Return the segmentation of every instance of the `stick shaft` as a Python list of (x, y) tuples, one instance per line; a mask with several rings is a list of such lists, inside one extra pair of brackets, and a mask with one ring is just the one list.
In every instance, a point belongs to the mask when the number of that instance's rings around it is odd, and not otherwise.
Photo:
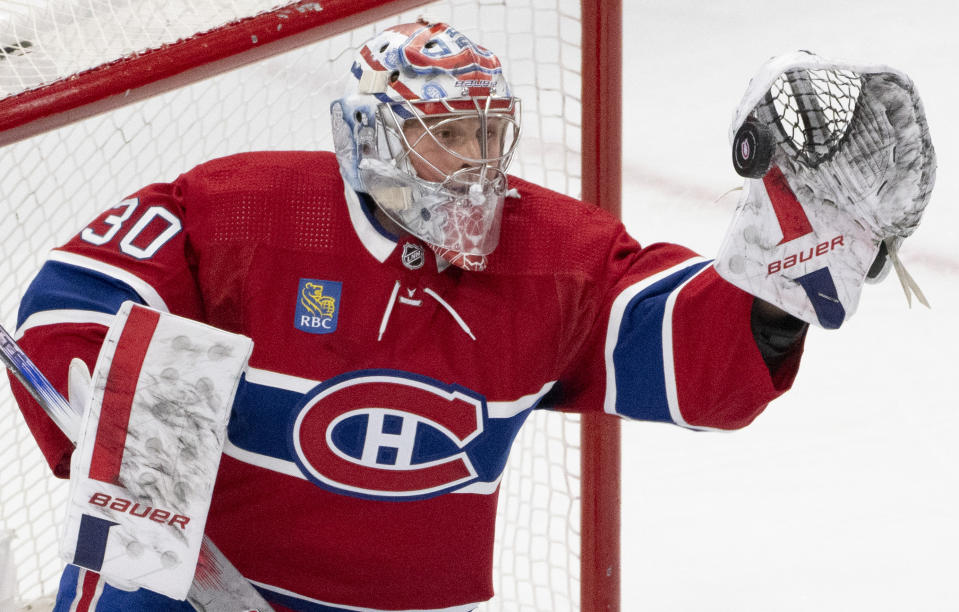
[(79, 431), (79, 414), (72, 408), (68, 402), (54, 387), (17, 344), (13, 337), (0, 325), (0, 357), (5, 365), (24, 386), (50, 417), (70, 440), (75, 442)]

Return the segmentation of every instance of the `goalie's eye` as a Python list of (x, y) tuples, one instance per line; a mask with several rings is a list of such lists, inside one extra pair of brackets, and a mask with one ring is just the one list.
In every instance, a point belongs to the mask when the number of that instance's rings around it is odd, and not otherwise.
[(471, 118), (457, 118), (444, 120), (437, 123), (429, 128), (431, 135), (439, 145), (452, 152), (472, 158), (478, 157), (481, 144), (483, 140), (483, 131), (481, 123), (476, 117)]
[(462, 144), (465, 140), (466, 136), (463, 130), (455, 128), (449, 125), (445, 125), (432, 130), (434, 137), (443, 145), (451, 148), (455, 148)]

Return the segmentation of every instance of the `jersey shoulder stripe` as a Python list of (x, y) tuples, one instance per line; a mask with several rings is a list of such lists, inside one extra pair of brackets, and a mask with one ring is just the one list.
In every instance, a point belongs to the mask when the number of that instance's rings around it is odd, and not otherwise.
[(145, 301), (134, 288), (117, 278), (100, 271), (61, 261), (51, 260), (45, 263), (21, 300), (17, 322), (18, 329), (30, 317), (42, 312), (63, 310), (86, 311), (113, 315), (125, 300), (145, 305)]
[(607, 332), (605, 354), (607, 381), (604, 408), (605, 412), (642, 420), (673, 422), (668, 399), (664, 351), (670, 347), (668, 340), (670, 331), (663, 323), (668, 319), (667, 311), (675, 300), (675, 295), (684, 283), (708, 265), (708, 260), (696, 257), (684, 261), (629, 286), (618, 295), (613, 302)]

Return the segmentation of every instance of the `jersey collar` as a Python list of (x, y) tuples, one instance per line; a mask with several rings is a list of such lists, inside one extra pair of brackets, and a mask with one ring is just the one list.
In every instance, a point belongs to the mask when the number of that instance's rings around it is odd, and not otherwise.
[(358, 194), (347, 185), (345, 189), (345, 197), (351, 222), (360, 241), (371, 255), (378, 261), (382, 263), (386, 261), (397, 245), (397, 237), (387, 232), (375, 220), (369, 207), (360, 200), (368, 196)]
[[(345, 189), (345, 197), (350, 219), (359, 240), (370, 254), (381, 263), (385, 262), (396, 248), (399, 242), (399, 237), (392, 234), (383, 228), (374, 218), (372, 208), (376, 204), (365, 194), (359, 194), (346, 184)], [(442, 272), (451, 264), (437, 254), (437, 270)]]

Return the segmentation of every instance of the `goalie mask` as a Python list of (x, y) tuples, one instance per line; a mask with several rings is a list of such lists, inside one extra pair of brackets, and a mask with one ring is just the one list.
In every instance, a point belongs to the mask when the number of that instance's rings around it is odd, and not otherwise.
[(428, 244), (449, 262), (467, 269), (484, 269), (486, 256), (497, 246), (504, 200), (508, 189), (505, 172), (514, 151), (519, 131), (519, 100), (511, 95), (498, 58), (446, 24), (419, 22), (391, 27), (361, 46), (354, 63), (347, 93), (331, 104), (334, 146), (343, 178), (354, 191), (368, 194), (391, 220)]

